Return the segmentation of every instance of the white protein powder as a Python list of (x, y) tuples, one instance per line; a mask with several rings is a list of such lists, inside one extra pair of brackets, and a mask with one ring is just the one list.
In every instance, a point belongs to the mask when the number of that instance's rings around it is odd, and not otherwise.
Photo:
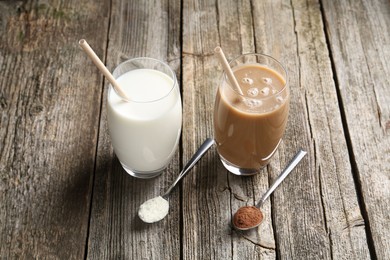
[(141, 220), (147, 223), (153, 223), (161, 220), (168, 214), (169, 208), (169, 202), (160, 196), (156, 197), (148, 200), (141, 205), (139, 209), (138, 214)]

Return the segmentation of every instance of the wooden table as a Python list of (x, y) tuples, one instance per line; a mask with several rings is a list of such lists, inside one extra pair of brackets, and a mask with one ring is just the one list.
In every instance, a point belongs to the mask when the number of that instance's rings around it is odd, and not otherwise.
[[(26, 0), (22, 1), (0, 1), (0, 258), (5, 259), (344, 259), (390, 259), (390, 2), (386, 0), (327, 1), (235, 0), (204, 1), (196, 0), (169, 1), (87, 0)], [(278, 59), (287, 67), (292, 96), (289, 121), (284, 139), (270, 165), (254, 177), (238, 177), (228, 173), (219, 161), (214, 147), (208, 152), (170, 196), (170, 213), (163, 221), (149, 225), (142, 223), (136, 215), (140, 203), (165, 191), (204, 139), (213, 136), (212, 120), (214, 99), (222, 68), (213, 54), (215, 46), (222, 46), (229, 60), (242, 53), (254, 52), (265, 53)], [(122, 170), (112, 150), (107, 129), (106, 110), (107, 82), (76, 43), (84, 37), (111, 70), (119, 63), (131, 57), (148, 56), (167, 61), (176, 72), (180, 82), (183, 106), (183, 128), (180, 146), (171, 164), (161, 176), (151, 180), (140, 180), (131, 177)], [(230, 224), (231, 216), (242, 205), (253, 205), (299, 148), (307, 149), (308, 155), (264, 205), (265, 221), (259, 229), (248, 233), (237, 233)]]

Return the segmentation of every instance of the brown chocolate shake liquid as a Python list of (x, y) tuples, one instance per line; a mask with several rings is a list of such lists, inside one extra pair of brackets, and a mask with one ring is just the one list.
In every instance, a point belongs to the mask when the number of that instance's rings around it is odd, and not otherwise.
[(232, 164), (241, 168), (250, 169), (259, 169), (263, 166), (266, 165), (278, 146), (282, 138), (286, 126), (289, 108), (289, 92), (286, 86), (285, 90), (286, 81), (279, 73), (267, 67), (256, 64), (250, 64), (237, 67), (233, 70), (244, 96), (239, 96), (225, 80), (219, 89), (217, 94), (214, 112), (214, 133), (218, 151), (222, 158)]

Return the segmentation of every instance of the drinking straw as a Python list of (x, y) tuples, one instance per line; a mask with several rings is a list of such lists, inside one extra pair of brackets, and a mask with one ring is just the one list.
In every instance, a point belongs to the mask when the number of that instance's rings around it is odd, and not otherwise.
[(115, 79), (102, 62), (93, 50), (89, 45), (85, 39), (80, 39), (79, 44), (89, 57), (94, 63), (100, 71), (101, 71), (111, 84), (119, 95), (127, 100), (129, 100), (129, 98), (122, 88)]
[(217, 46), (214, 50), (214, 51), (219, 59), (224, 70), (227, 75), (230, 82), (236, 90), (241, 95), (243, 95), (243, 93), (236, 78), (235, 77), (228, 63), (221, 47)]

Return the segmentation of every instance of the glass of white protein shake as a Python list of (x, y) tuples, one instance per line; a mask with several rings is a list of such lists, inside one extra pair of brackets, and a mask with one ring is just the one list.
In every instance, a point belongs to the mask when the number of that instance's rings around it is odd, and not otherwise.
[(129, 98), (127, 99), (120, 96), (110, 84), (107, 98), (108, 102), (107, 111), (109, 132), (115, 153), (126, 172), (137, 178), (152, 178), (159, 175), (166, 168), (175, 152), (180, 138), (182, 121), (182, 107), (179, 86), (174, 71), (164, 62), (151, 58), (142, 57), (128, 60), (122, 63), (114, 70), (113, 75)]

